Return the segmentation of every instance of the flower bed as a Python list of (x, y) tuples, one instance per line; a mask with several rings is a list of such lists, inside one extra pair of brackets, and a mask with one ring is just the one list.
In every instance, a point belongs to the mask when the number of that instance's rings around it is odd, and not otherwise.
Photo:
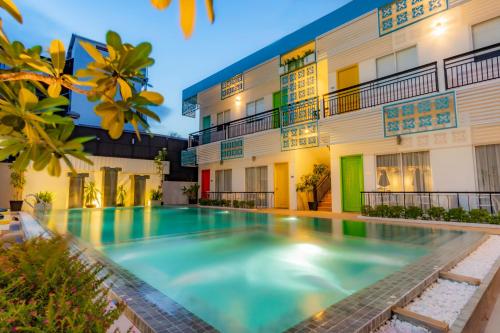
[(500, 224), (500, 213), (496, 214), (490, 214), (486, 209), (473, 209), (469, 211), (466, 211), (462, 208), (452, 208), (448, 210), (441, 207), (432, 207), (426, 210), (416, 206), (402, 207), (404, 206), (397, 206), (379, 205), (374, 207), (368, 206), (364, 206), (362, 210), (362, 215), (372, 217), (396, 218), (417, 219), (423, 220), (444, 221), (454, 222), (475, 223), (496, 224)]

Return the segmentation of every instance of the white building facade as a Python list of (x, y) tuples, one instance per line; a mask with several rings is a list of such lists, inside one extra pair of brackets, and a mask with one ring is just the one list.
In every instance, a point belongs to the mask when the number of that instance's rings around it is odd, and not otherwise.
[(295, 190), (301, 176), (311, 172), (315, 164), (325, 164), (330, 170), (329, 189), (332, 212), (360, 211), (363, 205), (390, 203), (427, 206), (435, 204), (485, 209), (497, 212), (500, 204), (500, 43), (500, 2), (495, 0), (435, 0), (355, 1), (189, 88), (184, 91), (184, 114), (191, 115), (200, 110), (200, 131), (191, 135), (191, 148), (185, 153), (186, 163), (197, 163), (203, 196), (210, 197), (222, 192), (229, 198), (265, 198), (260, 206), (307, 210), (307, 200)]

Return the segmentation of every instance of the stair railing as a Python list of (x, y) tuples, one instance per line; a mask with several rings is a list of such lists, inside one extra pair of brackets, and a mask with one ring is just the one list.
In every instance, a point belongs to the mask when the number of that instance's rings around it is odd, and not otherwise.
[(315, 196), (318, 202), (321, 202), (327, 193), (330, 192), (331, 188), (331, 177), (330, 173), (329, 173), (324, 176), (323, 177), (318, 184), (315, 190)]

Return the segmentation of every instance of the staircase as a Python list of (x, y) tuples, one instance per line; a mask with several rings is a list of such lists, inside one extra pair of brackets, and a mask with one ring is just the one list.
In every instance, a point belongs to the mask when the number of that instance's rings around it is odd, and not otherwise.
[(323, 199), (319, 202), (318, 209), (318, 211), (326, 211), (331, 212), (332, 210), (332, 200), (331, 191), (329, 191), (324, 195)]

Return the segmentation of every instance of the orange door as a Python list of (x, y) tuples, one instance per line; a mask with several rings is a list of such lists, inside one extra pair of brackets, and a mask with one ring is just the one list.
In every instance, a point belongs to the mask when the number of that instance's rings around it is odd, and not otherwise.
[[(339, 93), (338, 97), (337, 108), (337, 112), (339, 113), (352, 111), (360, 109), (360, 103), (359, 88), (355, 88), (353, 89), (349, 89), (343, 92)], [(337, 80), (338, 90), (358, 85), (359, 83), (359, 68), (357, 64), (343, 69), (337, 72)]]

